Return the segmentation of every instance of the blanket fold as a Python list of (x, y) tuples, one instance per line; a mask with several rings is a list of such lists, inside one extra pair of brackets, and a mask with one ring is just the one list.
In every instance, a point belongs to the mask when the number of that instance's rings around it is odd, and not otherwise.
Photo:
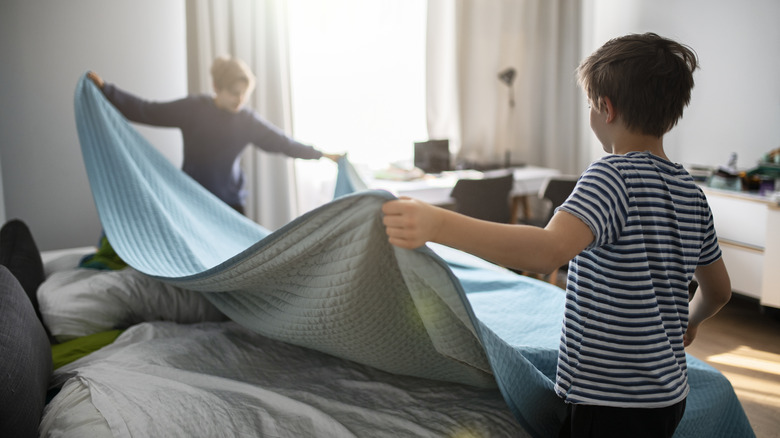
[[(513, 413), (530, 434), (537, 437), (556, 436), (566, 408), (552, 390), (564, 292), (551, 285), (514, 274), (461, 252), (434, 245), (411, 251), (389, 246), (381, 221), (381, 204), (395, 197), (384, 191), (363, 191), (345, 195), (294, 220), (272, 233), (232, 210), (165, 159), (115, 110), (93, 83), (83, 76), (76, 87), (75, 101), (76, 122), (88, 176), (101, 222), (112, 247), (132, 268), (171, 284), (200, 292), (232, 320), (267, 337), (324, 352), (393, 373), (485, 387), (498, 386)], [(690, 357), (691, 394), (685, 416), (676, 436), (752, 436), (752, 431), (730, 384), (721, 374)], [(363, 188), (359, 183), (343, 180), (336, 186), (348, 191)], [(487, 289), (485, 281), (469, 282), (474, 278), (495, 277)], [(718, 417), (708, 414), (713, 403), (720, 408)], [(350, 178), (344, 164), (340, 162), (341, 178)], [(703, 375), (708, 384), (697, 386)]]

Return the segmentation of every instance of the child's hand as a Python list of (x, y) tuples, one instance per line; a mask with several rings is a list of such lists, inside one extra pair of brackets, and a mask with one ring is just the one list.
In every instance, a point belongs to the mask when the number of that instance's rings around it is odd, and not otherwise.
[(104, 84), (104, 80), (96, 73), (92, 71), (87, 72), (87, 76), (98, 88), (102, 89)]
[(402, 196), (399, 200), (385, 202), (382, 208), (384, 215), (383, 221), (390, 243), (399, 247), (407, 249), (412, 249), (422, 246), (428, 241), (434, 241), (442, 221), (437, 208), (423, 202)]
[(684, 347), (688, 347), (694, 340), (696, 336), (698, 330), (698, 326), (696, 325), (689, 325), (683, 339), (684, 341)]
[(343, 157), (346, 155), (344, 154), (339, 154), (323, 153), (323, 157), (327, 158), (336, 163)]

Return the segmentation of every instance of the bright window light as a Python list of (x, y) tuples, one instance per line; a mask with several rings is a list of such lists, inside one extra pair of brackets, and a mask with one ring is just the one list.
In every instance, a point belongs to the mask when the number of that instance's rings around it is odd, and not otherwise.
[[(427, 139), (425, 107), (425, 42), (426, 2), (418, 0), (292, 0), (288, 2), (289, 17), (293, 131), (295, 138), (326, 152), (347, 153), (351, 162), (364, 168), (381, 168), (398, 161), (412, 161), (413, 142)], [(299, 187), (299, 209), (306, 211), (327, 201), (333, 195), (326, 181), (332, 181), (335, 169), (332, 163), (297, 160)]]

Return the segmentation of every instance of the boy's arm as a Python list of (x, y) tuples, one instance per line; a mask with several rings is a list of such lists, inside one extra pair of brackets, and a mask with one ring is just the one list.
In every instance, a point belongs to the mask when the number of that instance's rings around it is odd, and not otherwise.
[(578, 218), (568, 213), (559, 211), (545, 228), (521, 225), (502, 224), (473, 218), (408, 198), (403, 198), (383, 204), (384, 222), (390, 243), (402, 248), (413, 249), (423, 245), (429, 241), (449, 246), (478, 256), (503, 266), (533, 272), (548, 273), (566, 263), (588, 246), (594, 238), (590, 228)]
[(695, 272), (695, 277), (699, 285), (699, 289), (695, 294), (689, 305), (689, 317), (688, 328), (684, 337), (684, 343), (686, 347), (692, 343), (696, 336), (700, 324), (705, 320), (715, 315), (729, 300), (732, 294), (730, 279), (722, 258), (708, 265), (698, 267)]

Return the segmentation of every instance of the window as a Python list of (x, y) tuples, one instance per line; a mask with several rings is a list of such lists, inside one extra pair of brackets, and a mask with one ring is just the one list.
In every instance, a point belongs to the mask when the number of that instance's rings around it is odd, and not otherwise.
[[(411, 161), (414, 141), (427, 139), (425, 107), (425, 46), (426, 2), (418, 0), (293, 0), (288, 3), (289, 17), (293, 131), (295, 138), (327, 152), (347, 152), (351, 162), (365, 168), (382, 168), (395, 161)], [(326, 160), (315, 162), (297, 160), (300, 212), (306, 211), (331, 199), (335, 166)]]

